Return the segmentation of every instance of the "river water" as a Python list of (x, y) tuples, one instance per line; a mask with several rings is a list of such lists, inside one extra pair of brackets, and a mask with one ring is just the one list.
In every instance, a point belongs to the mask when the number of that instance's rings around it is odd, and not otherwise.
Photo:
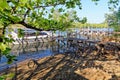
[[(13, 64), (23, 61), (27, 59), (35, 59), (42, 58), (48, 56), (52, 56), (56, 54), (54, 53), (58, 53), (57, 46), (55, 42), (51, 43), (53, 42), (49, 43), (48, 42), (44, 43), (31, 43), (26, 45), (25, 43), (24, 46), (20, 45), (11, 45), (11, 50), (12, 48), (11, 53), (12, 55), (16, 55), (17, 57), (16, 56), (17, 61), (14, 61)], [(12, 66), (7, 64), (7, 60), (3, 55), (0, 60), (0, 70), (5, 69), (3, 68), (8, 68), (8, 66)]]
[[(34, 43), (22, 46), (23, 45), (11, 45), (11, 50), (12, 48), (11, 53), (11, 54), (16, 55), (17, 61), (13, 62), (13, 64), (16, 63), (23, 61), (27, 59), (31, 59), (29, 58), (34, 59), (42, 58), (48, 56), (52, 56), (59, 53), (63, 53), (65, 51), (60, 50), (57, 43), (55, 42), (47, 42), (45, 43)], [(4, 70), (2, 69), (9, 67), (7, 66), (12, 66), (7, 64), (7, 62), (6, 64), (7, 60), (3, 55), (0, 59), (0, 70)], [(89, 30), (96, 31), (108, 31), (108, 30), (107, 28), (103, 28), (99, 29), (100, 28), (92, 29), (92, 28)], [(65, 31), (62, 32), (56, 31), (57, 36), (58, 35), (67, 36), (67, 32)], [(77, 28), (73, 30), (76, 32), (78, 32), (81, 31)], [(109, 29), (110, 32), (114, 31), (112, 30), (114, 29)]]

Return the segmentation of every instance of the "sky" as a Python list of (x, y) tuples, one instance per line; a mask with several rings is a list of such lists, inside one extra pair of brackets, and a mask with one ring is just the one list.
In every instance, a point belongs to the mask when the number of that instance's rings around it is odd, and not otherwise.
[(105, 13), (109, 13), (109, 11), (107, 1), (109, 0), (100, 0), (96, 6), (95, 3), (90, 0), (81, 0), (82, 6), (82, 10), (80, 10), (76, 8), (77, 10), (77, 14), (80, 18), (85, 17), (87, 17), (87, 22), (90, 23), (102, 23), (105, 19), (104, 15), (105, 17)]

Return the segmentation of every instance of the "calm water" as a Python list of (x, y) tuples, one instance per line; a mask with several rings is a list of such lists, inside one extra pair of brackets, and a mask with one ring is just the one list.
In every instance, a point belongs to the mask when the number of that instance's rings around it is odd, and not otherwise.
[[(31, 43), (33, 44), (24, 45), (24, 49), (22, 45), (12, 45), (11, 48), (12, 46), (11, 54), (18, 56), (16, 57), (18, 61), (14, 62), (13, 64), (17, 62), (19, 62), (23, 61), (27, 59), (28, 59), (32, 58), (31, 59), (35, 58), (33, 59), (43, 58), (43, 57), (55, 55), (55, 53), (58, 53), (57, 50), (58, 52), (56, 43), (41, 43), (37, 44), (39, 43), (35, 44), (37, 43)], [(2, 58), (1, 56), (0, 65), (0, 70), (1, 70), (8, 67), (8, 64), (6, 63), (7, 59), (3, 56)]]
[[(35, 59), (42, 58), (48, 56), (52, 56), (59, 53), (63, 53), (64, 52), (61, 48), (61, 51), (60, 49), (56, 43), (38, 43), (36, 44), (35, 42), (34, 44), (24, 45), (25, 46), (19, 45), (12, 45), (11, 48), (12, 46), (11, 54), (13, 54), (17, 56), (18, 57), (16, 57), (18, 61), (14, 62), (13, 64), (17, 62), (23, 61), (27, 59), (34, 58)], [(6, 63), (7, 59), (3, 56), (2, 58), (1, 56), (0, 65), (0, 70), (4, 69), (2, 68), (7, 68), (8, 66)], [(96, 31), (108, 31), (108, 29), (104, 28), (100, 29), (101, 28), (92, 29), (92, 28), (89, 30)], [(67, 36), (67, 33), (65, 31), (63, 32), (56, 31), (56, 34), (59, 35), (59, 34), (65, 36)], [(76, 32), (79, 32), (79, 29), (75, 28), (77, 29), (72, 29)], [(112, 33), (113, 29), (109, 29), (109, 31), (111, 31)]]

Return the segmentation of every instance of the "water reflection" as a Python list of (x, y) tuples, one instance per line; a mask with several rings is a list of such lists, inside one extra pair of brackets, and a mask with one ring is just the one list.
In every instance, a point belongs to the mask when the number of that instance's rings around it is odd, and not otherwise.
[[(38, 42), (32, 43), (21, 45), (22, 44), (16, 45), (11, 45), (11, 54), (16, 55), (17, 57), (18, 62), (31, 58), (36, 58), (34, 59), (42, 58), (47, 56), (51, 56), (59, 53), (63, 53), (67, 50), (72, 51), (76, 51), (76, 49), (74, 49), (78, 46), (67, 47), (69, 46), (69, 42), (68, 44), (67, 40), (63, 42), (64, 41), (59, 41), (59, 42), (56, 40), (58, 43), (54, 42), (42, 43)], [(86, 35), (84, 31), (80, 31), (79, 29), (76, 29), (74, 33), (76, 33), (76, 36), (75, 37), (78, 38), (85, 39), (94, 40), (98, 39), (96, 40), (101, 40), (102, 37), (106, 37), (106, 35), (104, 36), (100, 36), (100, 34), (97, 35), (89, 31), (89, 35), (87, 30)], [(0, 66), (0, 70), (2, 70), (2, 68), (6, 68), (7, 63), (6, 65), (6, 63), (7, 59), (3, 56), (1, 57)], [(56, 34), (63, 36), (67, 38), (68, 36), (67, 32), (56, 32)], [(91, 29), (93, 32), (95, 31)], [(116, 37), (120, 37), (120, 35), (118, 36)], [(73, 34), (72, 37), (74, 37), (73, 35), (75, 34)], [(98, 33), (100, 31), (99, 29)], [(14, 61), (13, 65), (15, 63)], [(103, 31), (102, 29), (101, 31)]]
[[(41, 58), (48, 56), (51, 56), (57, 54), (55, 53), (59, 53), (57, 52), (58, 50), (57, 43), (56, 42), (42, 43), (36, 42), (38, 43), (32, 43), (21, 45), (11, 45), (11, 50), (12, 48), (11, 53), (12, 54), (18, 56), (16, 57), (18, 61), (16, 62), (19, 62), (27, 59), (34, 58), (34, 59)], [(3, 56), (1, 57), (0, 66), (0, 70), (2, 70), (2, 69), (7, 67), (8, 66), (6, 62), (7, 62), (7, 59)], [(15, 63), (14, 61), (13, 65)]]
[[(10, 46), (12, 47), (12, 49), (11, 53), (17, 56), (30, 55), (33, 56), (31, 55), (38, 54), (45, 54), (46, 53), (50, 55), (54, 55), (54, 52), (56, 52), (56, 49), (52, 47), (57, 46), (55, 42), (47, 43), (42, 43), (38, 42), (36, 43), (32, 43), (21, 45), (14, 45)], [(28, 56), (26, 57), (30, 58)], [(42, 55), (41, 57), (43, 57)]]

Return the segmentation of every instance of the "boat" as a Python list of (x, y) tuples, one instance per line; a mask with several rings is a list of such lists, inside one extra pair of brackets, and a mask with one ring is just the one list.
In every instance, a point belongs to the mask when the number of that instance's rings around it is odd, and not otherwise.
[[(6, 37), (11, 38), (15, 39), (14, 40), (13, 44), (19, 44), (28, 43), (32, 43), (37, 41), (38, 42), (46, 42), (53, 41), (54, 37), (56, 37), (56, 35), (51, 31), (38, 31), (33, 29), (25, 28), (12, 28), (10, 31), (9, 27), (7, 30), (6, 28)], [(18, 34), (19, 31), (18, 30), (21, 30), (22, 31), (24, 35), (22, 37), (18, 37), (19, 32)]]

